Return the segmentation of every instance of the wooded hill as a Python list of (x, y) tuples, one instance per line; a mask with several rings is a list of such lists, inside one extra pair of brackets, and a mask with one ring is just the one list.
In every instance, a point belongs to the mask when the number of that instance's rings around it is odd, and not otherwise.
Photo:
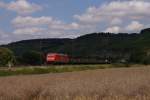
[(134, 62), (139, 62), (139, 60), (143, 60), (142, 57), (144, 57), (144, 59), (148, 59), (150, 55), (150, 28), (142, 30), (140, 33), (131, 33), (133, 34), (125, 33), (120, 33), (116, 34), (112, 33), (94, 33), (88, 34), (78, 37), (74, 39), (70, 39), (66, 38), (58, 39), (57, 38), (53, 39), (39, 39), (25, 40), (8, 44), (9, 45), (2, 45), (2, 47), (6, 47), (10, 49), (14, 52), (17, 57), (21, 56), (24, 52), (29, 51), (35, 51), (40, 52), (44, 54), (49, 53), (54, 53), (52, 52), (59, 53), (63, 53), (67, 54), (71, 56), (86, 57), (95, 57), (105, 59), (109, 59), (112, 61), (119, 61), (124, 60)]

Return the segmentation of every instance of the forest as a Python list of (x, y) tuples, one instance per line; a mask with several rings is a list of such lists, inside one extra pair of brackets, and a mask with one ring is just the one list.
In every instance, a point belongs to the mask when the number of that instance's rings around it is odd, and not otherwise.
[(38, 39), (24, 40), (7, 44), (5, 45), (1, 45), (0, 47), (4, 47), (10, 49), (14, 54), (17, 63), (22, 64), (42, 64), (45, 62), (44, 58), (47, 53), (60, 53), (67, 54), (72, 57), (89, 58), (103, 59), (104, 60), (106, 59), (110, 61), (110, 63), (137, 63), (150, 64), (150, 28), (146, 28), (148, 29), (144, 29), (139, 33), (117, 33), (119, 34), (111, 33), (106, 33), (102, 32), (98, 33), (92, 33), (81, 36), (73, 39), (65, 38), (56, 38)]

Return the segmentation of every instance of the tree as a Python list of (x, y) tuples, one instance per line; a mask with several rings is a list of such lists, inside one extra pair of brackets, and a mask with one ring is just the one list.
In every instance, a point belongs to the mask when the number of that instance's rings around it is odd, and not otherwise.
[(149, 58), (150, 58), (144, 50), (142, 50), (136, 49), (136, 51), (135, 49), (133, 53), (132, 51), (130, 58), (130, 62), (138, 63), (143, 64), (147, 64), (149, 61), (150, 63)]
[(21, 60), (23, 64), (32, 65), (41, 65), (43, 62), (43, 58), (44, 58), (42, 54), (40, 52), (34, 51), (27, 51), (25, 52), (24, 52), (21, 58)]
[(148, 65), (149, 63), (150, 65), (150, 56), (147, 55), (147, 57), (146, 55), (144, 59), (142, 59), (142, 64)]
[(8, 66), (10, 69), (11, 67), (14, 63), (15, 62), (15, 58), (13, 53), (10, 49), (6, 48), (0, 47), (0, 66)]

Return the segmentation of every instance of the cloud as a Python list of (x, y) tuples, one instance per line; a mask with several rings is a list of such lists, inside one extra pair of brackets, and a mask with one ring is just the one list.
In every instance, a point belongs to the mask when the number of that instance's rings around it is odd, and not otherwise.
[(86, 9), (86, 11), (81, 14), (76, 14), (71, 16), (73, 17), (72, 22), (68, 23), (63, 20), (58, 19), (51, 16), (47, 16), (41, 15), (40, 17), (34, 16), (33, 18), (32, 13), (40, 11), (42, 8), (41, 6), (26, 0), (16, 0), (14, 1), (8, 2), (8, 3), (0, 1), (0, 8), (4, 8), (10, 11), (13, 11), (18, 13), (18, 14), (11, 22), (12, 28), (13, 26), (12, 34), (4, 34), (7, 32), (0, 32), (1, 39), (3, 36), (3, 39), (8, 40), (15, 39), (13, 40), (29, 39), (33, 38), (62, 37), (76, 37), (85, 34), (95, 32), (100, 32), (102, 31), (114, 33), (129, 32), (137, 32), (143, 28), (148, 27), (149, 27), (150, 20), (149, 19), (150, 15), (149, 11), (150, 7), (150, 3), (149, 0), (107, 0), (110, 2), (104, 2), (100, 5), (96, 7), (97, 6), (93, 6)]
[(111, 24), (113, 25), (117, 25), (122, 24), (122, 20), (118, 18), (114, 18), (113, 20), (112, 18)]
[[(115, 0), (117, 1), (112, 1), (108, 3), (104, 3), (98, 7), (89, 7), (86, 11), (86, 12), (80, 15), (74, 15), (75, 20), (76, 19), (80, 26), (86, 26), (84, 25), (91, 27), (95, 25), (95, 27), (99, 28), (99, 29), (103, 30), (104, 27), (102, 28), (99, 26), (104, 26), (108, 29), (105, 30), (114, 32), (118, 32), (120, 30), (119, 27), (124, 27), (130, 22), (135, 20), (139, 21), (139, 22), (144, 20), (148, 21), (150, 16), (149, 10), (150, 8), (150, 3), (149, 1), (141, 0), (127, 0), (121, 1)], [(121, 31), (126, 30), (128, 32), (132, 30), (132, 31), (136, 31), (142, 28), (143, 28), (141, 24), (133, 22), (131, 27), (133, 29), (127, 28), (131, 30), (121, 29)], [(135, 24), (136, 24), (138, 28), (136, 28)], [(145, 24), (149, 22), (144, 22)], [(118, 25), (120, 26), (118, 27), (115, 26)]]
[(34, 26), (47, 25), (50, 23), (54, 22), (53, 21), (52, 17), (44, 17), (46, 16), (38, 17), (25, 16), (27, 17), (19, 16), (17, 16), (16, 18), (12, 20), (12, 24), (16, 27), (27, 27)]
[(145, 26), (142, 24), (137, 21), (132, 21), (126, 28), (126, 30), (131, 31), (138, 30), (140, 30)]
[(67, 24), (61, 21), (55, 21), (54, 23), (50, 23), (49, 26), (50, 29), (61, 30), (75, 30), (79, 28), (79, 25), (78, 24), (74, 22), (70, 24)]
[(114, 27), (110, 27), (105, 30), (105, 32), (118, 33), (122, 30), (121, 29), (119, 26), (112, 26)]
[(57, 20), (49, 16), (49, 17), (44, 16), (40, 17), (35, 17), (27, 16), (25, 17), (19, 16), (14, 19), (12, 21), (13, 26), (17, 28), (30, 27), (46, 26), (50, 29), (61, 30), (74, 30), (79, 28), (77, 27), (79, 27), (77, 23), (73, 22), (69, 24), (63, 22), (59, 20)]
[(1, 29), (0, 30), (0, 44), (5, 44), (11, 42), (11, 38), (10, 34), (6, 32)]
[(13, 22), (11, 22), (14, 27), (14, 29), (13, 34), (18, 36), (22, 36), (26, 35), (32, 38), (34, 37), (35, 39), (35, 37), (39, 38), (43, 37), (47, 38), (45, 37), (70, 37), (68, 36), (72, 37), (73, 36), (73, 32), (71, 31), (76, 30), (80, 27), (79, 26), (76, 22), (69, 23), (69, 24), (64, 22), (60, 20), (57, 20), (49, 16), (48, 17), (44, 16), (38, 17), (24, 16), (26, 17), (20, 16), (18, 16), (11, 21)]
[(150, 2), (142, 1), (137, 1), (133, 0), (135, 1), (113, 1), (109, 3), (106, 3), (97, 8), (96, 7), (92, 7), (88, 8), (86, 12), (84, 14), (80, 15), (74, 15), (74, 19), (75, 18), (80, 21), (86, 23), (93, 22), (91, 23), (95, 22), (95, 23), (106, 20), (112, 20), (112, 19), (117, 17), (118, 18), (122, 18), (127, 17), (133, 19), (141, 19), (146, 16), (150, 16), (150, 13), (148, 13), (148, 9), (150, 9)]
[(31, 14), (32, 13), (40, 10), (43, 8), (41, 6), (33, 3), (31, 3), (26, 0), (15, 0), (17, 1), (12, 1), (9, 3), (5, 3), (1, 1), (0, 3), (0, 7), (2, 8), (6, 8), (7, 10), (14, 11), (21, 15)]
[(139, 31), (145, 27), (147, 27), (145, 25), (140, 23), (141, 22), (135, 21), (133, 21), (126, 26), (124, 27), (126, 28), (124, 28), (120, 26), (116, 26), (108, 27), (104, 32), (118, 33), (121, 32), (132, 32)]
[[(144, 19), (148, 20), (149, 16), (150, 18), (150, 13), (148, 13), (148, 9), (150, 9), (150, 2), (146, 1), (139, 1), (131, 0), (129, 1), (112, 1), (108, 3), (104, 3), (98, 7), (89, 7), (86, 11), (86, 12), (80, 15), (75, 15), (72, 17), (76, 20), (75, 21), (70, 23), (67, 23), (61, 20), (53, 18), (54, 17), (48, 16), (35, 17), (29, 16), (18, 16), (14, 19), (12, 20), (12, 24), (15, 28), (14, 32), (12, 32), (19, 35), (26, 34), (35, 34), (33, 35), (40, 34), (50, 36), (54, 36), (65, 37), (65, 33), (70, 36), (78, 36), (84, 33), (98, 32), (103, 30), (106, 32), (118, 33), (123, 32), (136, 32), (145, 27), (143, 26), (146, 26), (141, 24), (141, 20)], [(69, 34), (66, 33), (71, 33)]]
[(97, 16), (96, 11), (97, 13), (97, 8), (95, 7), (89, 7), (85, 13), (81, 15), (74, 15), (73, 17), (79, 21), (86, 24), (88, 23), (91, 24), (93, 23), (97, 23), (102, 20), (101, 16)]
[(35, 27), (31, 27), (29, 28), (19, 28), (14, 31), (13, 34), (17, 36), (17, 37), (14, 38), (17, 40), (24, 39), (25, 36), (27, 38), (25, 39), (29, 39), (44, 38), (61, 38), (59, 37), (69, 38), (74, 37), (74, 34), (71, 33), (67, 31), (61, 30), (53, 30), (45, 28)]
[(8, 36), (9, 35), (4, 32), (5, 31), (0, 30), (0, 37), (3, 38), (7, 38)]
[(41, 34), (46, 30), (44, 28), (34, 27), (29, 27), (27, 28), (22, 28), (16, 29), (13, 33), (17, 35), (24, 35), (22, 34), (31, 35), (36, 35)]

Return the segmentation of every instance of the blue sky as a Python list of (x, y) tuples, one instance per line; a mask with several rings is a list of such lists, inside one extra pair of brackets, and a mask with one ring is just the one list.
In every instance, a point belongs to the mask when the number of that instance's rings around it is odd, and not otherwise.
[(89, 33), (96, 32), (111, 32), (115, 33), (126, 32), (130, 33), (135, 32), (139, 32), (141, 29), (150, 27), (150, 19), (149, 21), (150, 14), (149, 10), (150, 8), (150, 4), (149, 0), (0, 0), (0, 44), (10, 43), (11, 42), (28, 39), (43, 38), (72, 38)]

